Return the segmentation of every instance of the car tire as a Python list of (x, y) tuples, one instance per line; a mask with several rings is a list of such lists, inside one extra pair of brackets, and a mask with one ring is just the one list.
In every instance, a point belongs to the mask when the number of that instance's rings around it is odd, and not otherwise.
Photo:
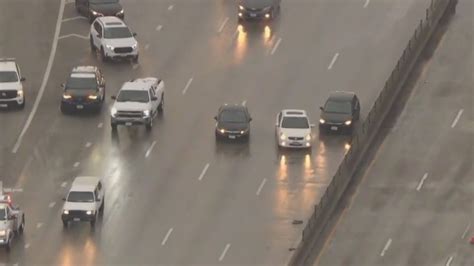
[(164, 94), (162, 94), (160, 104), (159, 104), (157, 109), (158, 109), (159, 112), (163, 112), (164, 108)]
[(101, 49), (100, 53), (101, 59), (103, 62), (107, 62), (108, 60), (107, 56), (105, 54), (103, 47), (101, 47)]
[(103, 214), (105, 206), (105, 200), (103, 200), (101, 205), (99, 209), (99, 212)]
[(132, 60), (134, 64), (135, 63), (138, 63), (139, 56), (137, 55), (135, 56), (134, 56)]
[(111, 128), (113, 132), (116, 132), (117, 130), (117, 124), (113, 123), (111, 123)]
[(19, 105), (18, 106), (19, 109), (22, 110), (25, 108), (26, 102), (26, 97), (23, 98), (23, 103)]
[(90, 40), (90, 47), (92, 52), (96, 52), (96, 48), (93, 42), (93, 38), (92, 35), (89, 36)]
[(151, 119), (151, 121), (145, 125), (147, 131), (151, 131), (152, 127), (153, 127), (153, 123)]
[(69, 227), (68, 226), (68, 221), (64, 220), (62, 220), (63, 226), (65, 228)]
[(20, 235), (22, 235), (24, 233), (25, 221), (25, 217), (23, 214), (22, 220), (22, 224), (20, 226), (19, 230), (18, 230)]

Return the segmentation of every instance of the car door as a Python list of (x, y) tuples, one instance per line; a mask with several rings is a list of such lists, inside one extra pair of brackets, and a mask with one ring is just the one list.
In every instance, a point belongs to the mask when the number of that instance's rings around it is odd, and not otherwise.
[(282, 112), (279, 112), (276, 119), (276, 125), (275, 123), (276, 129), (276, 135), (277, 139), (278, 139), (280, 131), (280, 127), (282, 116)]
[(354, 100), (354, 105), (353, 103), (354, 109), (354, 120), (358, 120), (360, 116), (360, 103), (357, 97), (355, 95)]
[(96, 72), (98, 82), (99, 94), (101, 98), (101, 99), (105, 99), (105, 81), (102, 74), (100, 70), (97, 70), (97, 74)]
[(103, 31), (102, 27), (98, 21), (95, 21), (92, 28), (93, 29), (93, 33), (91, 34), (93, 39), (94, 46), (100, 49), (102, 36), (103, 36)]
[(157, 96), (155, 92), (156, 90), (156, 85), (152, 85), (150, 89), (149, 90), (150, 97), (152, 108), (152, 112), (154, 115), (157, 110), (159, 101)]
[(6, 215), (8, 226), (8, 228), (10, 228), (14, 230), (17, 228), (16, 225), (16, 220), (10, 207), (11, 206), (7, 206), (6, 211)]

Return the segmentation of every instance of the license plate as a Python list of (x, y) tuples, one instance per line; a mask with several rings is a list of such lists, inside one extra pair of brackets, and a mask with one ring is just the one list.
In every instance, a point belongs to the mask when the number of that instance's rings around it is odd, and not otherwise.
[(258, 15), (255, 13), (250, 13), (250, 17), (256, 17)]
[(289, 144), (292, 146), (300, 146), (303, 144), (296, 142), (294, 142)]
[(73, 221), (77, 221), (76, 222), (81, 220), (79, 219), (81, 218), (73, 218)]
[(8, 106), (7, 104), (0, 104), (0, 107), (5, 108), (9, 107)]
[(82, 109), (85, 107), (82, 105), (76, 105), (76, 108), (78, 109)]
[(229, 137), (228, 135), (229, 139), (235, 139), (237, 137), (233, 135), (229, 135)]
[(336, 131), (338, 130), (338, 127), (336, 126), (331, 126), (331, 130)]
[(132, 126), (132, 122), (126, 122), (125, 125), (128, 126)]

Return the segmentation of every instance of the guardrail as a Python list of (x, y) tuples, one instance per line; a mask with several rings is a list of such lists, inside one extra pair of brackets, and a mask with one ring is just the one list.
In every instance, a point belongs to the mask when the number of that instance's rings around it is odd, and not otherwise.
[(382, 123), (391, 109), (409, 75), (413, 69), (420, 55), (446, 11), (454, 11), (458, 0), (432, 0), (429, 7), (426, 10), (426, 15), (419, 23), (386, 83), (361, 126), (354, 132), (354, 136), (349, 150), (345, 155), (334, 176), (327, 188), (319, 203), (314, 206), (314, 211), (308, 220), (302, 233), (301, 240), (298, 246), (295, 250), (289, 262), (289, 265), (307, 265), (306, 261), (311, 252), (311, 248), (323, 230), (331, 215), (335, 209), (340, 199), (362, 161), (377, 134)]

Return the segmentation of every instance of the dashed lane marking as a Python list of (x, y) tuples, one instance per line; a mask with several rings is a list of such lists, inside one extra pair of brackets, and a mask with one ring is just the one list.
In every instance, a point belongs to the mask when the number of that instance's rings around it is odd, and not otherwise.
[(460, 109), (462, 110), (459, 110), (454, 120), (451, 125), (451, 128), (454, 128), (458, 122), (460, 118), (464, 111), (464, 109)]
[(63, 182), (61, 185), (61, 187), (65, 188), (67, 186), (67, 182)]
[(71, 37), (76, 37), (82, 39), (88, 40), (89, 38), (89, 36), (84, 36), (79, 34), (75, 34), (73, 33), (74, 34), (70, 34), (64, 35), (59, 37), (58, 40), (60, 40)]
[(220, 26), (218, 30), (218, 33), (221, 33), (222, 31), (229, 19), (229, 17), (226, 17)]
[(367, 8), (370, 3), (370, 0), (366, 0), (364, 6), (362, 7)]
[(282, 40), (282, 38), (279, 38), (276, 43), (272, 49), (270, 54), (273, 55), (276, 51), (280, 44)]
[(183, 95), (186, 93), (190, 86), (193, 80), (193, 77), (191, 77), (186, 84), (185, 87), (182, 92)]
[(104, 127), (103, 126), (103, 123), (99, 123), (97, 127), (100, 128)]
[(80, 19), (85, 20), (89, 20), (85, 17), (81, 16), (77, 16), (75, 17), (67, 18), (62, 20), (62, 22), (66, 22)]
[(170, 228), (162, 241), (161, 245), (164, 246), (166, 243), (168, 239), (173, 231), (173, 228)]
[(43, 223), (37, 223), (36, 228), (38, 229), (42, 227), (43, 225)]
[(228, 245), (227, 243), (219, 258), (219, 261), (222, 261), (223, 260), (231, 245), (229, 242)]
[(259, 195), (261, 192), (261, 191), (263, 188), (266, 182), (266, 178), (264, 178), (261, 183), (257, 190), (256, 195), (259, 196)]
[(210, 165), (211, 164), (207, 163), (201, 173), (198, 179), (200, 181), (202, 180), (206, 173)]
[(450, 256), (448, 260), (447, 261), (446, 266), (450, 266), (454, 258), (453, 256)]
[(339, 53), (336, 53), (333, 57), (330, 64), (329, 63), (328, 70), (331, 70), (333, 67), (335, 63), (339, 56)]
[(56, 204), (56, 202), (51, 202), (48, 206), (49, 208), (53, 208)]
[(461, 238), (462, 239), (464, 239), (469, 231), (471, 226), (471, 223), (469, 223), (465, 229), (465, 230), (462, 235)]
[(156, 144), (156, 141), (153, 141), (153, 142), (149, 148), (147, 150), (145, 154), (145, 158), (148, 158), (151, 152)]
[(380, 255), (381, 256), (383, 257), (384, 256), (386, 252), (389, 248), (392, 242), (392, 240), (393, 239), (389, 238), (382, 251)]
[(92, 145), (92, 143), (91, 142), (87, 142), (85, 145), (86, 148), (90, 148)]
[(173, 10), (174, 6), (172, 5), (171, 4), (168, 8), (168, 12), (169, 11)]
[(418, 191), (420, 191), (424, 183), (428, 176), (428, 173), (425, 173), (419, 183), (416, 189)]
[(155, 29), (157, 31), (158, 31), (162, 30), (163, 26), (162, 25), (158, 25)]
[(73, 168), (77, 168), (80, 164), (80, 162), (75, 162), (73, 166), (75, 167)]
[(247, 102), (245, 99), (242, 103), (243, 106), (245, 106)]

